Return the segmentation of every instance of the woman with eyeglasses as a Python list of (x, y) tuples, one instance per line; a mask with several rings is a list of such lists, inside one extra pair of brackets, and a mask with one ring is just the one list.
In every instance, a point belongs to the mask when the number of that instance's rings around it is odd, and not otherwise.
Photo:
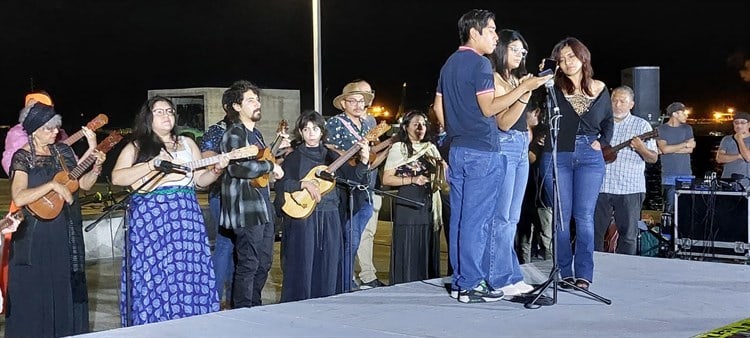
[(530, 291), (534, 288), (525, 283), (514, 247), (515, 236), (528, 177), (528, 149), (529, 137), (526, 118), (524, 112), (533, 91), (551, 78), (551, 76), (537, 77), (527, 73), (525, 64), (528, 46), (525, 40), (518, 31), (504, 29), (498, 33), (498, 44), (494, 52), (487, 56), (491, 62), (494, 72), (495, 97), (505, 98), (508, 107), (496, 116), (496, 123), (500, 130), (498, 140), (502, 167), (500, 171), (501, 178), (500, 192), (494, 226), (490, 231), (490, 254), (485, 256), (488, 261), (484, 266), (488, 267), (488, 281), (491, 289), (501, 291), (507, 299)]
[[(10, 168), (11, 196), (16, 206), (23, 207), (37, 201), (50, 192), (57, 192), (65, 201), (61, 212), (53, 219), (42, 219), (24, 209), (25, 220), (12, 237), (9, 267), (8, 300), (5, 333), (5, 337), (54, 337), (81, 334), (89, 331), (88, 301), (84, 262), (85, 262), (81, 212), (77, 191), (72, 194), (66, 186), (54, 180), (55, 175), (66, 170), (73, 170), (78, 163), (71, 146), (55, 142), (61, 123), (61, 118), (51, 106), (36, 102), (29, 110), (22, 122), (23, 129), (27, 132), (28, 143), (14, 153)], [(78, 182), (80, 189), (88, 190), (95, 184), (106, 156), (98, 151), (92, 151), (96, 158), (94, 168), (79, 178)], [(92, 131), (83, 129), (88, 138), (94, 136)]]
[[(413, 110), (404, 115), (398, 134), (399, 142), (394, 143), (390, 149), (385, 164), (382, 180), (383, 185), (397, 187), (399, 196), (408, 200), (394, 199), (394, 209), (391, 254), (390, 284), (396, 284), (439, 277), (439, 236), (442, 223), (442, 207), (440, 192), (433, 184), (439, 181), (436, 176), (439, 172), (445, 175), (445, 170), (438, 170), (439, 166), (445, 169), (446, 165), (434, 143), (430, 142), (428, 135), (427, 115), (419, 111)], [(410, 201), (423, 202), (422, 206), (416, 205)]]
[(121, 275), (121, 295), (120, 299), (121, 321), (122, 326), (139, 325), (219, 311), (219, 304), (214, 272), (207, 235), (201, 210), (196, 197), (195, 187), (206, 187), (217, 179), (228, 164), (227, 158), (222, 157), (217, 165), (210, 169), (197, 169), (191, 172), (171, 170), (153, 185), (147, 181), (161, 169), (156, 160), (167, 161), (179, 164), (201, 159), (201, 152), (193, 140), (175, 133), (175, 107), (168, 98), (156, 96), (145, 102), (135, 120), (132, 141), (122, 149), (112, 173), (112, 184), (139, 189), (132, 197), (127, 211), (128, 233)]
[[(553, 206), (555, 231), (557, 235), (556, 248), (556, 258), (560, 268), (560, 276), (563, 280), (562, 287), (570, 287), (574, 286), (586, 290), (593, 281), (594, 217), (595, 206), (605, 173), (605, 164), (601, 150), (603, 145), (609, 145), (614, 130), (612, 106), (608, 89), (604, 83), (593, 78), (592, 58), (589, 49), (577, 38), (567, 37), (555, 45), (550, 57), (558, 62), (558, 66), (555, 72), (554, 98), (561, 115), (559, 119), (559, 132), (557, 137), (546, 137), (545, 148), (542, 158), (541, 167), (546, 195), (552, 201), (553, 191), (557, 191), (559, 206)], [(571, 242), (570, 221), (572, 216), (575, 220), (575, 251)], [(556, 172), (557, 189), (553, 189), (553, 171)], [(553, 150), (556, 150), (556, 169), (553, 165)], [(553, 205), (549, 199), (547, 205)]]

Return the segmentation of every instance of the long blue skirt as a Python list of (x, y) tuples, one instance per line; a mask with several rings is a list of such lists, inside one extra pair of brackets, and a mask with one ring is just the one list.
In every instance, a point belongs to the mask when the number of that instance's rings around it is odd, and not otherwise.
[[(123, 260), (122, 268), (120, 308), (122, 326), (139, 325), (219, 311), (219, 302), (215, 284), (215, 276), (203, 217), (194, 189), (182, 187), (161, 187), (147, 194), (137, 194), (133, 196), (128, 212), (128, 253)], [(127, 324), (128, 311), (132, 322)], [(129, 296), (127, 300), (126, 292), (129, 288)]]

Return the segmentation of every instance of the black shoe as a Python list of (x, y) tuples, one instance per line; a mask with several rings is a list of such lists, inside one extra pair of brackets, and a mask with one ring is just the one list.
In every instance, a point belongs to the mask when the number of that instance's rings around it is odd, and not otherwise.
[(370, 289), (378, 287), (389, 286), (386, 284), (381, 282), (378, 278), (374, 279), (374, 280), (367, 283), (364, 283), (360, 284), (359, 289), (361, 290)]

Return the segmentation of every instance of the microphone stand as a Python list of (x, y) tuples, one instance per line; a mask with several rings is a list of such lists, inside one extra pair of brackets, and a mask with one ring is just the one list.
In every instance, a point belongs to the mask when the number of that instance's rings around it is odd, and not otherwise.
[(124, 210), (123, 221), (123, 235), (124, 239), (123, 250), (123, 254), (125, 270), (126, 275), (125, 280), (126, 285), (125, 290), (125, 319), (125, 327), (132, 327), (132, 319), (130, 315), (131, 305), (131, 292), (132, 286), (129, 253), (128, 236), (129, 232), (128, 211), (129, 206), (132, 196), (153, 181), (166, 175), (167, 171), (161, 170), (149, 178), (145, 181), (137, 188), (131, 191), (119, 201), (117, 201), (110, 206), (106, 208), (103, 214), (85, 228), (86, 232), (92, 231), (102, 219), (110, 214), (115, 210)]
[(558, 152), (557, 145), (559, 129), (560, 129), (559, 120), (562, 118), (555, 93), (553, 80), (544, 84), (547, 91), (547, 111), (550, 128), (550, 140), (552, 147), (552, 224), (551, 228), (552, 232), (552, 267), (548, 279), (529, 293), (539, 292), (535, 297), (523, 305), (529, 309), (535, 309), (541, 307), (542, 304), (538, 303), (548, 287), (552, 286), (553, 294), (551, 303), (543, 305), (552, 305), (557, 304), (558, 287), (561, 283), (566, 287), (575, 289), (584, 293), (607, 305), (611, 305), (611, 300), (602, 297), (586, 289), (581, 288), (560, 278), (560, 270), (557, 260), (557, 248), (558, 244), (557, 227), (561, 226), (562, 216), (562, 209), (560, 206), (558, 179)]
[[(348, 255), (346, 259), (351, 259), (351, 269), (346, 271), (342, 271), (342, 278), (347, 278), (342, 281), (342, 285), (346, 285), (350, 283), (353, 276), (354, 266), (353, 239), (353, 232), (354, 222), (353, 218), (354, 210), (354, 194), (355, 190), (367, 191), (371, 191), (382, 196), (385, 195), (408, 202), (420, 207), (424, 206), (425, 202), (420, 202), (377, 189), (369, 187), (369, 185), (359, 182), (336, 176), (320, 173), (318, 176), (323, 179), (331, 181), (332, 180), (347, 187), (349, 191), (348, 201), (349, 221), (350, 225), (348, 237), (350, 240), (348, 250), (345, 250), (345, 254)], [(351, 292), (351, 286), (346, 290), (342, 290), (342, 292)], [(350, 275), (347, 273), (349, 272), (353, 273)]]

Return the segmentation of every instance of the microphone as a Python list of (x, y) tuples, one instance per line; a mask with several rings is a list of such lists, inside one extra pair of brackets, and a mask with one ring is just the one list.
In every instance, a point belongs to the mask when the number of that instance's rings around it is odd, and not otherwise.
[(193, 170), (186, 166), (181, 165), (159, 159), (158, 158), (154, 160), (154, 165), (157, 170), (167, 173), (178, 172), (185, 173), (190, 172)]
[(324, 170), (321, 170), (316, 173), (316, 176), (318, 176), (318, 177), (328, 181), (335, 181), (335, 179), (334, 175), (329, 172)]

